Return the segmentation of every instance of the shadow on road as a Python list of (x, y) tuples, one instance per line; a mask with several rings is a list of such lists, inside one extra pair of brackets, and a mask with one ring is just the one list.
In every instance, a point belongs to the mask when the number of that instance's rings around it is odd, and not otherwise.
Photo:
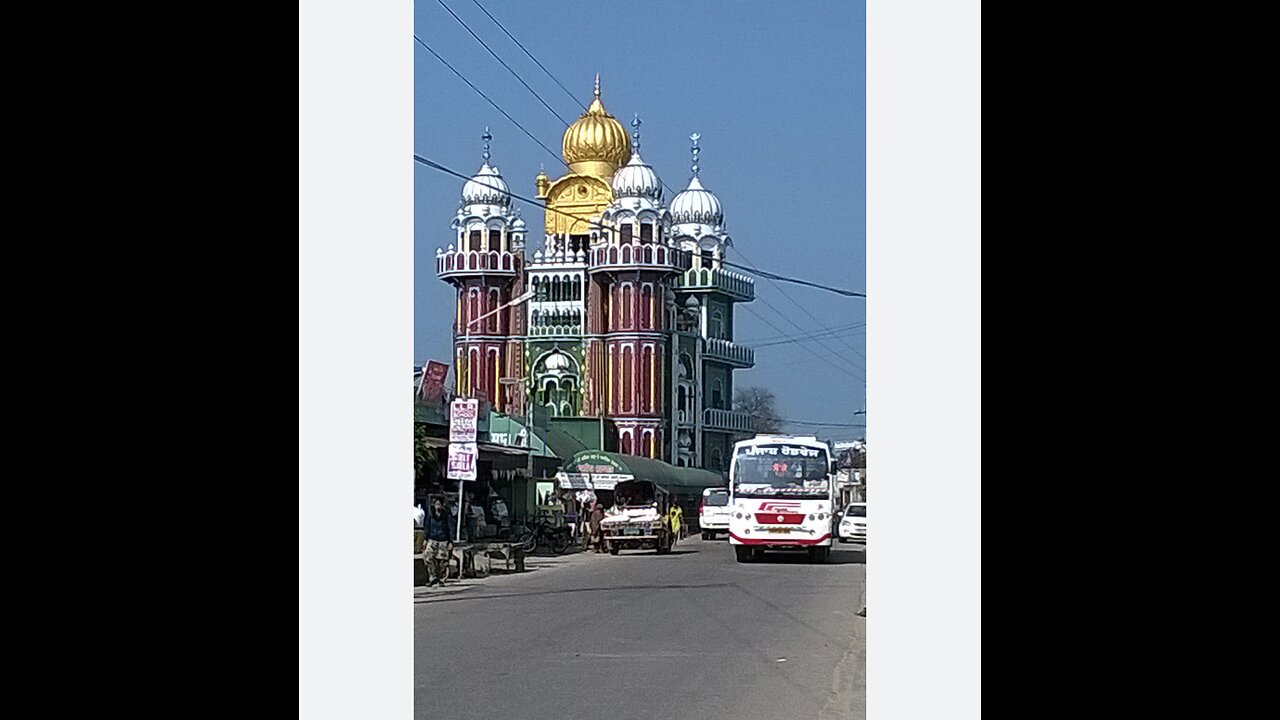
[[(751, 562), (759, 564), (781, 564), (804, 565), (811, 564), (806, 552), (784, 552), (774, 551), (765, 553), (762, 557)], [(846, 550), (833, 548), (826, 562), (821, 564), (833, 565), (848, 564), (865, 564), (865, 550)]]
[(464, 600), (479, 600), (518, 597), (541, 596), (560, 594), (599, 592), (637, 591), (663, 589), (706, 589), (728, 587), (733, 587), (735, 583), (712, 583), (708, 584), (686, 584), (638, 585), (606, 587), (562, 589), (480, 595), (474, 595), (467, 597), (451, 597), (435, 599), (415, 598), (415, 604), (426, 602), (450, 602)]

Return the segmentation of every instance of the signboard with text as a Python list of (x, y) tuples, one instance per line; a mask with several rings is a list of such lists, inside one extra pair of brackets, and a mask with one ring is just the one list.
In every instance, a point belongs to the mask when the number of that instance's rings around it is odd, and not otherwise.
[(448, 448), (447, 478), (455, 480), (467, 480), (472, 481), (476, 480), (476, 463), (478, 452), (476, 443), (451, 443)]
[(477, 423), (479, 402), (474, 399), (457, 399), (452, 402), (450, 418), (450, 443), (475, 443), (477, 439)]

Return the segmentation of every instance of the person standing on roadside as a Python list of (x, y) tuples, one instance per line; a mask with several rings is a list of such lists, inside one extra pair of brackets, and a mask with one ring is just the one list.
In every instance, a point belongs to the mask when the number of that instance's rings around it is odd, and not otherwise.
[(450, 538), (450, 514), (445, 511), (442, 498), (437, 497), (433, 499), (431, 511), (427, 514), (424, 528), (427, 540), (424, 556), (424, 560), (427, 564), (429, 580), (428, 587), (438, 584), (444, 586), (448, 571), (448, 562), (452, 549)]
[(596, 501), (592, 506), (590, 517), (590, 530), (592, 539), (595, 545), (595, 549), (597, 553), (603, 553), (605, 550), (605, 540), (602, 532), (601, 521), (605, 518), (604, 507)]

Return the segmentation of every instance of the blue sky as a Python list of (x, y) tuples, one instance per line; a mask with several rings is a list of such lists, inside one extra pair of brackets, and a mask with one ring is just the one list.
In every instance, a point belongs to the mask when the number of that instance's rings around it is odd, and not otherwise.
[[(733, 245), (728, 260), (817, 283), (864, 292), (866, 287), (865, 187), (865, 5), (861, 2), (794, 0), (658, 0), (641, 4), (590, 0), (478, 1), (584, 104), (590, 102), (595, 73), (600, 72), (604, 106), (629, 129), (634, 113), (642, 116), (641, 154), (675, 193), (690, 181), (689, 133), (700, 132), (700, 180), (721, 199)], [(757, 277), (755, 302), (738, 306), (735, 338), (747, 345), (774, 343), (783, 332), (793, 336), (825, 332), (815, 317), (839, 334), (801, 343), (776, 344), (756, 350), (756, 368), (735, 372), (736, 387), (762, 386), (776, 393), (783, 418), (828, 423), (861, 423), (865, 398), (866, 328), (840, 330), (866, 320), (865, 300)], [(515, 193), (531, 198), (540, 166), (554, 179), (564, 168), (420, 45), (414, 43), (414, 152), (469, 176), (481, 165), (481, 136), (487, 125), (493, 135), (492, 158)], [(414, 162), (414, 363), (449, 360), (454, 290), (435, 276), (434, 253), (452, 240), (450, 225), (463, 181)], [(436, 0), (416, 0), (414, 33), (559, 156), (564, 125), (485, 50)], [(480, 10), (473, 0), (443, 0), (561, 116), (572, 123), (583, 111)], [(839, 440), (862, 436), (862, 429), (791, 425), (786, 430)], [(530, 228), (529, 251), (541, 246), (542, 209), (518, 203)]]

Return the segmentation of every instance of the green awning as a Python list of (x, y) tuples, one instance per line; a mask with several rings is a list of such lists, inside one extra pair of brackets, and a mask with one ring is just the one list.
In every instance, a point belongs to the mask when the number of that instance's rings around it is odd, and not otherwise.
[(579, 487), (608, 490), (613, 488), (617, 482), (633, 479), (649, 480), (662, 486), (671, 491), (686, 495), (691, 491), (700, 491), (706, 488), (725, 487), (727, 483), (719, 474), (700, 469), (677, 467), (660, 460), (597, 450), (584, 450), (576, 453), (563, 464), (557, 476), (563, 487)]

